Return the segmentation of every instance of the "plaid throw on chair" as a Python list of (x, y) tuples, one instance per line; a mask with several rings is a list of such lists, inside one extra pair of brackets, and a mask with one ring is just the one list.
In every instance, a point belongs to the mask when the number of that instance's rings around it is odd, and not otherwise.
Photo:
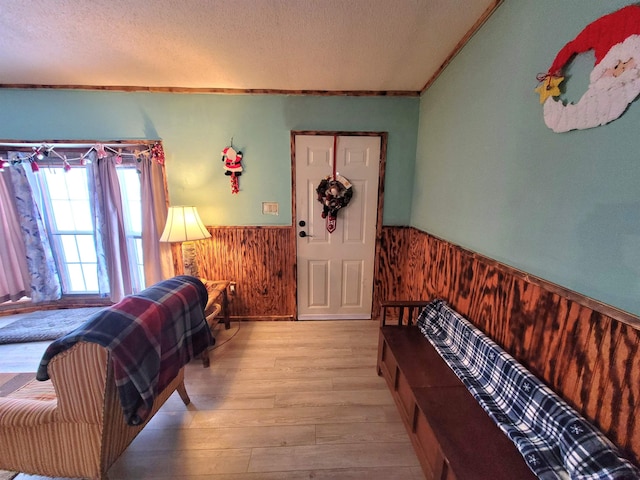
[(599, 431), (544, 384), (495, 343), (442, 300), (434, 300), (421, 313), (418, 320), (418, 327), (493, 420), (515, 444), (532, 471), (541, 479), (640, 479), (640, 472), (633, 464), (622, 458), (614, 445)]
[(48, 380), (47, 365), (54, 356), (81, 341), (97, 343), (110, 351), (116, 384), (125, 417), (129, 425), (138, 425), (146, 420), (152, 408), (155, 397), (169, 384), (183, 366), (214, 342), (204, 316), (204, 308), (208, 298), (207, 290), (199, 279), (189, 276), (178, 276), (158, 283), (135, 295), (127, 296), (121, 301), (92, 315), (83, 325), (49, 345), (43, 356), (36, 377), (40, 380)]

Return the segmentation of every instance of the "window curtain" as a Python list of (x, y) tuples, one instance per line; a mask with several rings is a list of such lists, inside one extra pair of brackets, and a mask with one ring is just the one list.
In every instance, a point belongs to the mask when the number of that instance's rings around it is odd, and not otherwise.
[(145, 284), (149, 286), (168, 278), (174, 276), (174, 268), (170, 243), (160, 243), (159, 240), (162, 234), (167, 217), (167, 201), (164, 165), (152, 157), (141, 159), (141, 179), (142, 229), (142, 246), (144, 254), (144, 264)]
[(92, 162), (89, 167), (93, 198), (92, 204), (96, 233), (96, 249), (98, 257), (98, 264), (99, 286), (101, 294), (106, 294), (105, 287), (110, 294), (110, 298), (114, 303), (122, 300), (125, 296), (133, 293), (130, 268), (131, 264), (126, 246), (127, 242), (121, 193), (116, 167), (116, 156), (112, 154), (99, 159), (92, 151)]
[[(104, 294), (108, 292), (112, 301), (117, 302), (125, 296), (133, 293), (132, 271), (133, 265), (126, 247), (127, 243), (123, 208), (119, 182), (116, 170), (117, 156), (112, 154), (99, 159), (92, 151), (91, 176), (96, 235), (100, 292)], [(167, 215), (167, 202), (164, 171), (164, 166), (152, 155), (141, 155), (139, 159), (142, 215), (142, 247), (144, 259), (145, 284), (149, 286), (174, 275), (172, 256), (170, 245), (159, 242)]]
[[(0, 238), (7, 240), (0, 242), (0, 301), (15, 300), (27, 294), (34, 302), (56, 300), (61, 297), (61, 285), (44, 225), (28, 177), (33, 175), (28, 161), (9, 166), (0, 175)], [(137, 268), (127, 250), (127, 238), (123, 205), (116, 165), (121, 161), (116, 154), (98, 157), (96, 150), (86, 153), (91, 209), (95, 232), (99, 293), (117, 302), (127, 295), (134, 293), (132, 269)], [(149, 154), (142, 153), (138, 158), (140, 172), (142, 213), (142, 246), (144, 261), (145, 284), (148, 286), (175, 275), (170, 245), (158, 242), (167, 218), (167, 198), (164, 165), (164, 155), (161, 144), (156, 144)], [(10, 158), (20, 160), (20, 153), (10, 153)]]
[[(10, 236), (4, 237), (12, 240), (12, 252), (23, 254), (26, 263), (29, 288), (27, 294), (34, 303), (57, 300), (61, 297), (61, 286), (57, 270), (40, 211), (34, 199), (32, 188), (28, 179), (24, 164), (15, 164), (4, 170), (10, 175), (3, 175), (4, 194), (10, 196), (2, 201), (5, 218), (10, 218), (8, 203), (13, 203), (15, 210), (15, 215), (21, 234), (20, 240)], [(10, 280), (15, 283), (18, 277), (14, 274)], [(6, 271), (3, 276), (8, 284)], [(19, 292), (13, 292), (10, 296), (14, 297)], [(21, 239), (22, 246), (17, 246)], [(9, 262), (10, 256), (5, 258)], [(24, 279), (24, 270), (21, 274)], [(6, 296), (4, 292), (0, 296)]]
[(10, 172), (6, 169), (0, 173), (0, 238), (4, 239), (0, 243), (0, 302), (15, 301), (30, 294), (30, 284), (29, 273), (26, 258), (26, 250), (16, 210), (9, 177)]

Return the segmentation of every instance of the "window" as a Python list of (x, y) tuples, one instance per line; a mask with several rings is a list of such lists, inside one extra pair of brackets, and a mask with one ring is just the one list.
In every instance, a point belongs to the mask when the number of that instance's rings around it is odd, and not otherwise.
[[(12, 240), (6, 245), (16, 267), (0, 270), (0, 298), (14, 299), (28, 291), (33, 302), (56, 301), (62, 295), (85, 294), (107, 296), (115, 302), (171, 275), (170, 252), (161, 246), (157, 237), (160, 223), (165, 221), (163, 209), (167, 206), (164, 150), (161, 143), (135, 140), (128, 142), (116, 141), (109, 143), (0, 143), (0, 193), (8, 201), (0, 203), (0, 215), (8, 221), (0, 223), (0, 237)], [(142, 209), (145, 198), (151, 203)]]
[[(63, 294), (95, 294), (99, 293), (96, 241), (90, 203), (88, 172), (84, 166), (75, 166), (65, 171), (64, 166), (53, 166), (41, 167), (39, 173), (34, 175), (39, 190), (41, 207), (61, 281)], [(141, 234), (142, 229), (140, 187), (139, 175), (135, 165), (119, 165), (117, 169), (124, 209), (125, 228), (127, 239), (127, 247), (131, 260), (132, 279), (134, 293), (144, 289), (144, 279)]]
[(134, 166), (122, 167), (117, 169), (120, 184), (123, 203), (125, 223), (125, 228), (127, 239), (127, 247), (130, 254), (130, 258), (132, 267), (132, 277), (134, 284), (134, 291), (137, 292), (144, 289), (144, 274), (142, 244), (142, 216), (141, 193), (139, 172)]
[(45, 219), (61, 281), (64, 294), (81, 293), (98, 293), (97, 263), (94, 232), (89, 200), (87, 176), (85, 168), (75, 168), (66, 172), (61, 168), (44, 168), (35, 176), (40, 188), (41, 198), (43, 202), (42, 211), (46, 212)]

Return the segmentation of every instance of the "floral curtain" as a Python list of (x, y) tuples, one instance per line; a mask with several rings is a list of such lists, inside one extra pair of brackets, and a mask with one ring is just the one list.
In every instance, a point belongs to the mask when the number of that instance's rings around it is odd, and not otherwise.
[(33, 191), (23, 164), (16, 164), (9, 167), (4, 171), (8, 171), (12, 190), (12, 197), (18, 222), (22, 235), (22, 240), (26, 250), (25, 254), (30, 288), (28, 295), (35, 303), (39, 302), (56, 300), (61, 297), (61, 286), (57, 270), (40, 211), (34, 199)]
[(5, 240), (0, 242), (0, 302), (15, 301), (30, 294), (30, 278), (26, 258), (26, 250), (14, 202), (8, 168), (4, 172), (0, 172), (0, 238)]

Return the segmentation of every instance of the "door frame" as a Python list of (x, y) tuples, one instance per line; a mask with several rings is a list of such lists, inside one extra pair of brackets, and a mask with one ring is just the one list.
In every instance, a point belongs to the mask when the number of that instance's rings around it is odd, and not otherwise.
[(373, 313), (373, 308), (376, 298), (375, 291), (376, 279), (379, 275), (379, 270), (380, 242), (382, 231), (382, 223), (384, 200), (384, 192), (388, 136), (388, 132), (344, 131), (322, 131), (292, 130), (290, 136), (291, 166), (292, 182), (291, 203), (292, 219), (291, 240), (295, 246), (293, 253), (294, 257), (293, 261), (295, 293), (295, 320), (298, 321), (298, 294), (297, 271), (297, 254), (298, 250), (297, 231), (296, 179), (295, 136), (300, 135), (327, 136), (380, 137), (380, 156), (378, 178), (378, 199), (376, 219), (376, 232), (374, 250), (374, 262), (373, 285), (371, 312), (371, 318), (374, 319), (379, 316)]

